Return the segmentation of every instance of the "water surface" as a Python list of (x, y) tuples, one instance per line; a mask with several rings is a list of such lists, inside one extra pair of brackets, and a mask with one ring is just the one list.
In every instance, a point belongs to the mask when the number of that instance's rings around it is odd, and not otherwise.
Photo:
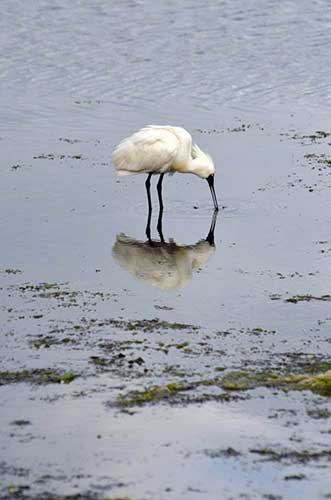
[[(2, 495), (44, 496), (77, 494), (138, 499), (253, 498), (324, 498), (331, 493), (328, 469), (330, 461), (330, 398), (315, 392), (259, 386), (249, 390), (225, 390), (209, 382), (240, 371), (303, 374), (325, 372), (330, 366), (330, 175), (329, 60), (331, 9), (328, 1), (170, 2), (42, 1), (32, 3), (3, 1), (0, 22), (0, 147), (0, 195), (1, 396), (0, 467)], [(214, 212), (207, 183), (191, 176), (176, 175), (164, 178), (163, 244), (158, 240), (155, 178), (153, 184), (152, 246), (146, 240), (147, 203), (143, 177), (116, 179), (109, 157), (117, 141), (146, 123), (173, 123), (187, 127), (198, 144), (213, 156), (217, 170), (216, 191), (222, 208), (215, 223), (214, 242), (209, 237)], [(58, 374), (78, 375), (71, 383), (41, 383), (28, 378), (34, 369), (52, 369)], [(134, 389), (142, 392), (156, 386), (162, 389), (162, 398), (124, 405)], [(4, 379), (4, 372), (23, 377), (23, 382), (13, 384)], [(191, 389), (175, 392), (180, 384), (192, 385)]]

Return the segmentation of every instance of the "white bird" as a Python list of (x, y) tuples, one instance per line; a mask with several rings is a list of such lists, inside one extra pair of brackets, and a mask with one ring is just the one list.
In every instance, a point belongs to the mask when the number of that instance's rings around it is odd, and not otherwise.
[(214, 180), (215, 168), (211, 156), (201, 150), (196, 144), (192, 144), (192, 136), (182, 127), (149, 125), (121, 141), (113, 152), (112, 159), (118, 175), (123, 176), (141, 173), (148, 174), (146, 185), (148, 200), (149, 214), (152, 209), (150, 191), (150, 182), (152, 174), (159, 174), (160, 176), (157, 186), (160, 210), (163, 211), (162, 190), (162, 182), (165, 173), (190, 173), (207, 180), (210, 188), (215, 210), (219, 210), (214, 187)]
[(122, 234), (118, 235), (112, 252), (114, 257), (123, 269), (125, 269), (138, 280), (163, 291), (174, 291), (187, 285), (192, 278), (193, 273), (202, 268), (215, 251), (215, 247), (211, 245), (205, 240), (201, 240), (194, 245), (178, 246), (175, 242), (171, 241), (168, 243), (156, 243), (152, 246), (145, 242), (139, 241)]
[(187, 285), (193, 277), (193, 273), (201, 269), (215, 252), (214, 233), (216, 222), (216, 211), (214, 214), (209, 232), (206, 239), (199, 240), (196, 244), (188, 245), (178, 245), (172, 238), (168, 243), (154, 241), (146, 242), (140, 241), (122, 234), (117, 235), (115, 243), (112, 250), (112, 255), (122, 268), (126, 270), (137, 279), (151, 286), (167, 292), (174, 291)]

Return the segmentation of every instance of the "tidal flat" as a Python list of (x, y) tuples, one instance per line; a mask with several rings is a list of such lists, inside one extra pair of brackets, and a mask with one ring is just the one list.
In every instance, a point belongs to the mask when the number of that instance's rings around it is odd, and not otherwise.
[[(2, 0), (0, 21), (0, 237), (0, 499), (14, 500), (313, 500), (330, 498), (331, 426), (331, 205), (330, 38), (331, 9), (329, 0), (277, 0), (204, 2), (182, 2), (61, 0), (30, 2)], [(221, 210), (216, 217), (207, 183), (196, 177), (177, 174), (164, 177), (163, 243), (157, 230), (158, 217), (156, 183), (153, 178), (152, 242), (146, 239), (147, 205), (144, 177), (115, 178), (110, 154), (119, 141), (139, 128), (150, 123), (182, 125), (192, 134), (193, 140), (213, 157), (216, 169), (215, 187)]]
[[(260, 116), (258, 125), (228, 114), (222, 123), (206, 112), (190, 129), (197, 142), (211, 152), (217, 164), (216, 188), (222, 208), (214, 222), (209, 191), (201, 180), (179, 175), (165, 180), (164, 245), (159, 242), (156, 228), (157, 210), (152, 214), (153, 245), (146, 244), (145, 227), (147, 213), (143, 177), (116, 180), (108, 154), (122, 132), (114, 129), (111, 137), (58, 133), (23, 142), (20, 151), (15, 150), (16, 134), (3, 139), (10, 153), (2, 166), (2, 212), (1, 299), (1, 489), (2, 498), (79, 499), (177, 499), (222, 498), (295, 498), (326, 498), (331, 494), (329, 476), (331, 449), (331, 350), (329, 200), (331, 172), (325, 159), (330, 157), (329, 132), (321, 132), (320, 120), (293, 130), (298, 117), (279, 117), (276, 125)], [(115, 115), (116, 107), (108, 106), (108, 113)], [(212, 241), (209, 236), (211, 225), (215, 224)], [(132, 128), (137, 123), (132, 111)]]

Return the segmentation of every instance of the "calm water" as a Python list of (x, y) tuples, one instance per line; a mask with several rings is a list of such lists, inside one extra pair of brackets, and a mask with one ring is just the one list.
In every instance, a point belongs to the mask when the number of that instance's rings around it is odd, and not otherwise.
[[(124, 414), (111, 406), (122, 393), (155, 385), (212, 378), (234, 370), (302, 370), (307, 363), (331, 361), (330, 302), (317, 299), (330, 293), (331, 270), (330, 203), (331, 174), (325, 162), (330, 156), (330, 137), (292, 139), (319, 130), (330, 131), (330, 88), (331, 4), (328, 0), (183, 2), (43, 0), (32, 2), (2, 0), (0, 20), (0, 320), (1, 371), (48, 368), (80, 375), (69, 385), (2, 384), (1, 388), (0, 463), (1, 495), (7, 496), (10, 485), (27, 487), (25, 495), (91, 493), (95, 496), (155, 500), (207, 500), (230, 499), (300, 498), (308, 500), (330, 496), (329, 462), (330, 400), (309, 392), (277, 392), (264, 388), (239, 393), (239, 400), (214, 401), (215, 388), (192, 392), (197, 399), (210, 389), (208, 403), (131, 407)], [(165, 178), (163, 232), (167, 244), (145, 244), (146, 202), (143, 177), (116, 180), (110, 160), (112, 147), (130, 132), (150, 122), (183, 124), (213, 157), (217, 168), (216, 189), (222, 209), (214, 222), (208, 184), (192, 176), (177, 175)], [(320, 453), (307, 460), (267, 461), (250, 451), (259, 448), (294, 453)], [(163, 322), (157, 330), (127, 328), (129, 320), (151, 320), (157, 317)], [(316, 297), (298, 304), (285, 302), (290, 296), (305, 295)], [(215, 222), (215, 247), (204, 239)], [(179, 322), (202, 327), (195, 330), (173, 327)], [(157, 211), (153, 209), (152, 234), (156, 239)], [(124, 321), (121, 327), (113, 326), (112, 319)], [(106, 365), (93, 363), (100, 357)], [(29, 422), (18, 425), (17, 418)]]
[(294, 109), (317, 107), (323, 108), (330, 105), (330, 80), (331, 6), (329, 0), (267, 0), (196, 2), (185, 0), (181, 2), (126, 1), (120, 2), (100, 0), (93, 2), (75, 0), (68, 2), (64, 0), (29, 2), (4, 0), (1, 6), (0, 29), (0, 100), (8, 119), (19, 106), (18, 121), (26, 119), (25, 113), (37, 113), (50, 100), (55, 103), (67, 99), (105, 100), (137, 106), (148, 103), (161, 108), (180, 101), (189, 107), (197, 106), (222, 113), (224, 105), (241, 109), (274, 108), (281, 105)]

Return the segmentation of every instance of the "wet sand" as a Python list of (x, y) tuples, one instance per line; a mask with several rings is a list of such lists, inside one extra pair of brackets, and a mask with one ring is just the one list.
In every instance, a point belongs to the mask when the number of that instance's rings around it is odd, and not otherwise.
[(107, 102), (85, 104), (72, 103), (63, 114), (63, 123), (24, 126), (0, 135), (3, 152), (1, 171), (1, 353), (1, 496), (36, 498), (82, 495), (87, 497), (144, 499), (253, 498), (327, 498), (331, 493), (329, 475), (331, 444), (330, 244), (330, 133), (327, 116), (313, 114), (259, 114), (223, 112), (223, 116), (200, 110), (187, 117), (183, 109), (181, 124), (188, 128), (200, 146), (212, 154), (217, 168), (216, 189), (221, 207), (216, 222), (213, 244), (206, 240), (214, 214), (207, 184), (197, 178), (177, 175), (165, 178), (163, 229), (165, 244), (158, 243), (155, 185), (151, 247), (145, 240), (147, 207), (143, 176), (116, 180), (110, 160), (111, 149), (120, 138), (148, 121), (178, 123), (178, 110), (156, 111), (125, 108)]

